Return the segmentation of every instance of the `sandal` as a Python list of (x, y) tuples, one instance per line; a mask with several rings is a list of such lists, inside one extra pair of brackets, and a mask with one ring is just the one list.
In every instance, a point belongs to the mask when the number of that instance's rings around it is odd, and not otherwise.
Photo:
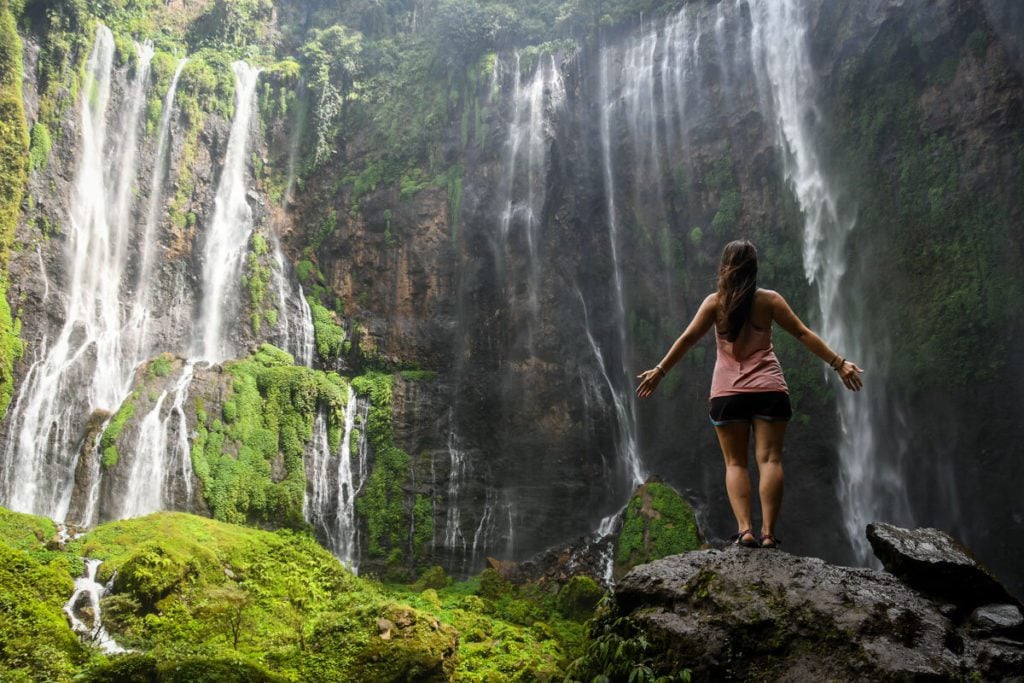
[[(759, 543), (752, 531), (752, 529), (747, 529), (738, 532), (730, 538), (734, 541), (734, 545), (736, 545), (748, 548), (755, 548), (759, 547)], [(751, 536), (750, 540), (743, 540), (747, 536)]]
[(777, 538), (772, 534), (763, 534), (759, 536), (758, 544), (761, 549), (774, 549), (781, 545), (781, 540)]

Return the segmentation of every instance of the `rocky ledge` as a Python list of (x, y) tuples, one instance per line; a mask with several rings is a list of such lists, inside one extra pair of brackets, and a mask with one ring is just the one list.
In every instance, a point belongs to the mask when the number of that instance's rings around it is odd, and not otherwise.
[(689, 552), (635, 567), (617, 585), (612, 606), (598, 627), (617, 629), (622, 637), (644, 636), (647, 664), (658, 674), (672, 674), (688, 667), (696, 680), (1024, 680), (1024, 617), (1019, 603), (959, 544), (942, 532), (931, 529), (911, 531), (887, 525), (873, 525), (868, 535), (888, 571), (835, 566), (818, 559), (791, 555), (782, 551), (735, 548)]

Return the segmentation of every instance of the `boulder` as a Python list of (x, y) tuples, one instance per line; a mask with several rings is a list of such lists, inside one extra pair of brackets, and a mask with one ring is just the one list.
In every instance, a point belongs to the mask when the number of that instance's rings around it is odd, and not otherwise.
[(1019, 603), (987, 569), (976, 561), (971, 551), (944, 532), (930, 528), (910, 530), (883, 523), (875, 523), (867, 526), (867, 536), (875, 554), (887, 570), (917, 590), (947, 600), (966, 609), (994, 603)]
[(752, 550), (730, 547), (724, 550), (705, 550), (676, 555), (633, 568), (616, 586), (611, 610), (600, 621), (593, 633), (615, 633), (619, 639), (643, 644), (643, 661), (659, 675), (670, 675), (689, 668), (695, 680), (961, 680), (965, 678), (996, 680), (1024, 672), (1024, 643), (1014, 629), (1019, 617), (1003, 606), (980, 609), (971, 620), (962, 609), (948, 609), (948, 602), (919, 592), (886, 571), (830, 565), (819, 559), (796, 556), (777, 550)]

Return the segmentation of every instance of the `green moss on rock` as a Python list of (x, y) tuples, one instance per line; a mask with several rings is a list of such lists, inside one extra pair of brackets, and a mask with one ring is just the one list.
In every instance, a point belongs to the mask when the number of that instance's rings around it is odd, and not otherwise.
[(7, 264), (27, 178), (29, 141), (22, 97), (22, 44), (7, 0), (0, 0), (0, 419), (5, 415), (13, 394), (14, 384), (13, 365), (23, 352), (18, 322), (14, 320), (6, 297), (8, 286)]
[[(265, 343), (252, 357), (225, 363), (225, 370), (232, 376), (231, 393), (224, 399), (223, 419), (205, 425), (200, 419), (192, 446), (193, 469), (203, 485), (204, 497), (216, 519), (238, 523), (246, 522), (304, 528), (303, 506), (305, 487), (303, 460), (305, 445), (312, 437), (313, 423), (318, 410), (325, 409), (330, 425), (343, 423), (347, 395), (344, 382), (339, 376), (295, 365), (293, 356)], [(274, 476), (275, 467), (284, 473), (282, 478)]]
[(380, 561), (392, 569), (401, 566), (411, 567), (428, 554), (433, 539), (434, 527), (431, 501), (426, 495), (409, 492), (411, 457), (393, 444), (391, 399), (394, 377), (389, 374), (374, 372), (352, 379), (352, 385), (356, 392), (370, 399), (370, 408), (364, 431), (373, 450), (373, 465), (362, 493), (356, 498), (356, 510), (368, 526), (367, 552), (370, 558)]
[(655, 481), (650, 481), (641, 486), (628, 503), (615, 549), (615, 572), (620, 576), (634, 566), (670, 555), (698, 549), (701, 544), (696, 519), (692, 508), (671, 486)]
[(133, 392), (122, 404), (118, 411), (109, 421), (100, 439), (100, 448), (102, 455), (102, 463), (105, 468), (115, 467), (118, 462), (119, 456), (117, 445), (117, 441), (129, 419), (134, 415), (136, 409), (135, 402), (139, 396), (138, 392)]

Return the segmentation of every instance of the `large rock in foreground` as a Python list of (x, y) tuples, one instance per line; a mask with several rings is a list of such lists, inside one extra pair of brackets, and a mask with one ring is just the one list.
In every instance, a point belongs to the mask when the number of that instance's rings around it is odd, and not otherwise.
[(910, 530), (883, 523), (875, 523), (867, 526), (867, 536), (875, 554), (882, 562), (885, 568), (911, 586), (923, 592), (968, 608), (995, 603), (1018, 603), (990, 572), (976, 561), (971, 551), (943, 531), (927, 528)]
[(1015, 629), (1001, 629), (999, 625), (1018, 621), (1019, 615), (1004, 615), (999, 609), (972, 619), (970, 613), (921, 594), (890, 574), (874, 570), (833, 566), (814, 558), (798, 557), (779, 551), (732, 549), (690, 552), (636, 567), (617, 585), (610, 623), (623, 616), (651, 642), (646, 651), (656, 672), (666, 674), (690, 667), (696, 680), (900, 680), (915, 679), (960, 680), (978, 676), (987, 681), (1020, 675), (1024, 668), (1024, 647)]

